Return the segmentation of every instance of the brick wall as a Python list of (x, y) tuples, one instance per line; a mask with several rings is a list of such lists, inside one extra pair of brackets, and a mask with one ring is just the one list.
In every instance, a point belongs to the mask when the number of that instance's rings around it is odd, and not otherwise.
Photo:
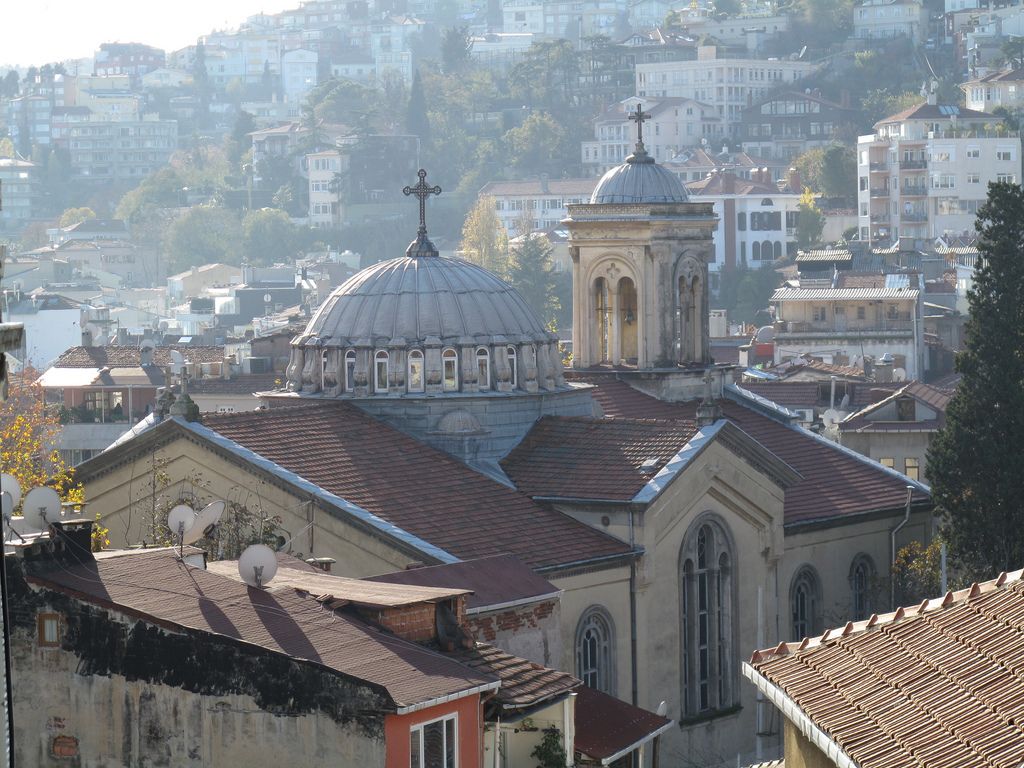
[(477, 641), (491, 644), (527, 659), (543, 664), (557, 664), (560, 645), (560, 628), (557, 599), (519, 606), (504, 610), (467, 617), (465, 625)]

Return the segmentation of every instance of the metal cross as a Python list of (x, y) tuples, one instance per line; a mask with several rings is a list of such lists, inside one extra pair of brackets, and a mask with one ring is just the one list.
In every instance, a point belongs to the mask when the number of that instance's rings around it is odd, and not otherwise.
[(414, 195), (419, 199), (419, 232), (424, 234), (426, 233), (425, 214), (425, 205), (427, 198), (431, 195), (438, 195), (442, 192), (441, 187), (436, 185), (432, 187), (426, 184), (426, 170), (420, 169), (418, 173), (419, 182), (414, 186), (405, 186), (402, 193), (407, 196)]
[(642, 108), (640, 103), (637, 103), (635, 112), (629, 114), (628, 119), (637, 123), (638, 129), (638, 143), (643, 143), (642, 130), (643, 122), (651, 118), (650, 113), (643, 112)]

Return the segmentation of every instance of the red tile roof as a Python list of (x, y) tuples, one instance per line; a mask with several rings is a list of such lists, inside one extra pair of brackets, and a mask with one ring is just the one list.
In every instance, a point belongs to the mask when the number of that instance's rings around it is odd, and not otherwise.
[[(58, 358), (52, 367), (65, 368), (135, 367), (140, 365), (141, 349), (136, 345), (111, 345), (103, 347), (73, 347), (67, 350)], [(186, 360), (193, 363), (214, 362), (222, 362), (225, 355), (223, 346), (214, 346), (169, 345), (154, 347), (153, 363), (161, 368), (172, 365), (171, 350), (178, 350)]]
[[(624, 419), (602, 419), (548, 416), (539, 420), (523, 440), (501, 463), (503, 469), (521, 491), (533, 497), (554, 496), (623, 501), (630, 501), (657, 472), (682, 450), (698, 431), (694, 421), (667, 421)], [(642, 468), (645, 462), (651, 462), (647, 469)]]
[[(786, 424), (726, 398), (720, 402), (724, 417), (730, 420), (801, 475), (802, 479), (785, 490), (785, 524), (791, 525), (901, 508), (905, 505), (907, 480), (897, 473), (798, 427)], [(623, 418), (650, 416), (694, 420), (697, 402), (693, 401), (675, 404), (660, 401), (635, 389), (611, 375), (589, 374), (584, 380), (596, 385), (594, 396), (606, 415)], [(914, 504), (930, 504), (930, 497), (919, 485), (912, 494)]]
[(672, 724), (671, 720), (625, 702), (584, 685), (577, 690), (575, 725), (575, 750), (590, 758), (601, 761), (635, 748)]
[(744, 389), (784, 407), (789, 408), (812, 408), (818, 405), (820, 400), (819, 384), (815, 382), (795, 381), (791, 382), (785, 381), (768, 381), (764, 382), (749, 382), (739, 385)]
[[(842, 432), (907, 432), (934, 431), (940, 429), (945, 423), (945, 411), (953, 392), (936, 388), (921, 382), (913, 381), (891, 392), (884, 398), (875, 402), (852, 414), (839, 424)], [(877, 419), (868, 418), (889, 402), (908, 395), (936, 412), (935, 418), (906, 421)]]
[(467, 598), (466, 606), (469, 611), (485, 610), (489, 607), (551, 596), (559, 592), (556, 587), (512, 555), (500, 555), (455, 563), (409, 569), (370, 577), (369, 581), (432, 587), (461, 587), (473, 591)]
[(319, 664), (340, 673), (383, 687), (398, 706), (411, 706), (493, 682), (493, 675), (469, 668), (455, 660), (372, 627), (351, 616), (312, 608), (309, 600), (294, 593), (261, 591), (231, 579), (179, 562), (173, 549), (124, 553), (71, 565), (62, 565), (32, 576), (30, 580), (100, 605), (126, 609), (172, 626), (225, 636), (272, 652)]
[(743, 672), (771, 697), (785, 697), (775, 705), (794, 703), (799, 709), (790, 716), (795, 722), (804, 716), (860, 768), (887, 768), (913, 765), (922, 768), (1019, 768), (1024, 752), (1024, 587), (1019, 572), (916, 606), (832, 630), (817, 638), (755, 653)]
[(319, 403), (232, 414), (208, 414), (202, 424), (224, 437), (291, 472), (464, 560), (510, 553), (532, 567), (552, 566), (600, 557), (629, 554), (629, 545), (557, 512), (540, 507), (528, 497), (473, 470), (443, 452), (430, 447), (369, 416), (344, 401)]
[(487, 644), (477, 643), (474, 648), (460, 650), (450, 655), (461, 663), (484, 674), (495, 676), (501, 680), (501, 686), (495, 695), (496, 702), (506, 709), (523, 709), (533, 707), (560, 697), (582, 686), (581, 680), (570, 675), (515, 656)]

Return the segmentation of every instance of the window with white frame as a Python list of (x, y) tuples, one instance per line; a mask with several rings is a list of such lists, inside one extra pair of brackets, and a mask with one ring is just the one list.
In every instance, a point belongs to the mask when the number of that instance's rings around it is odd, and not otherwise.
[(610, 694), (614, 693), (613, 656), (613, 624), (610, 616), (604, 608), (593, 606), (586, 610), (578, 623), (576, 637), (576, 675), (589, 687)]
[(453, 349), (449, 348), (444, 350), (442, 357), (442, 382), (444, 391), (457, 391), (459, 386), (457, 352)]
[(818, 630), (818, 614), (820, 603), (820, 589), (817, 576), (810, 566), (804, 566), (797, 573), (793, 580), (790, 593), (790, 600), (792, 621), (791, 628), (791, 639), (797, 640), (814, 635)]
[(411, 350), (408, 356), (407, 386), (409, 392), (424, 392), (424, 364), (423, 353), (418, 350)]
[(517, 355), (516, 348), (510, 345), (506, 349), (507, 358), (510, 374), (510, 384), (513, 389), (518, 386), (517, 376), (518, 372), (517, 367)]
[(478, 372), (478, 385), (479, 389), (490, 389), (490, 358), (488, 350), (484, 347), (479, 347), (476, 352), (476, 356)]
[(975, 172), (970, 172), (966, 174), (966, 183), (971, 184), (976, 184), (980, 183), (980, 174)]
[(996, 174), (996, 181), (999, 183), (1015, 183), (1015, 174)]
[(374, 391), (377, 393), (387, 393), (388, 389), (389, 359), (389, 352), (381, 350), (376, 352), (374, 360)]
[(350, 392), (354, 390), (354, 385), (356, 361), (356, 354), (354, 350), (348, 350), (345, 355), (345, 378), (344, 385), (345, 391)]
[(45, 612), (37, 614), (37, 639), (39, 647), (59, 647), (61, 643), (61, 618), (59, 614), (50, 612)]
[(453, 714), (414, 726), (410, 730), (410, 768), (458, 768), (457, 715)]

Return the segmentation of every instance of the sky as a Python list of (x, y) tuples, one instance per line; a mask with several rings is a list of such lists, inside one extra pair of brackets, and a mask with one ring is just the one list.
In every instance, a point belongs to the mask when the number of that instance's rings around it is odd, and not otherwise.
[(48, 62), (91, 56), (102, 42), (141, 42), (171, 51), (196, 42), (196, 38), (215, 29), (235, 28), (248, 16), (262, 12), (273, 13), (299, 5), (298, 0), (91, 0), (0, 0), (0, 66), (21, 65), (40, 65)]

